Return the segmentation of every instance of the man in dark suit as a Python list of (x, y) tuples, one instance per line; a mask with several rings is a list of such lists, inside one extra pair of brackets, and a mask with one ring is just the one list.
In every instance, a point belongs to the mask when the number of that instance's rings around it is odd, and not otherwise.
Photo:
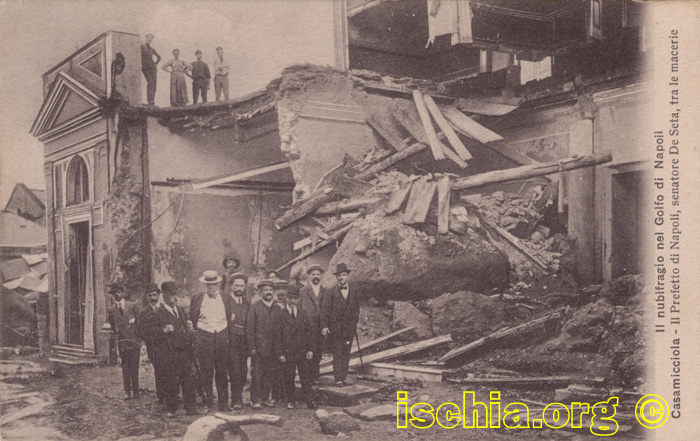
[(321, 286), (321, 278), (325, 270), (320, 265), (312, 265), (307, 269), (308, 279), (308, 283), (300, 291), (300, 298), (301, 306), (308, 316), (314, 338), (315, 345), (312, 349), (313, 353), (313, 357), (309, 364), (309, 374), (312, 381), (317, 381), (319, 376), (320, 367), (320, 363), (323, 351), (323, 345), (324, 339), (321, 333), (321, 316), (324, 299), (326, 295), (326, 289)]
[(245, 330), (246, 318), (250, 305), (246, 297), (246, 288), (248, 281), (248, 277), (240, 273), (234, 273), (228, 277), (227, 290), (224, 297), (229, 303), (228, 321), (229, 337), (228, 366), (231, 402), (234, 410), (241, 410), (243, 405), (242, 394), (247, 375), (247, 362), (249, 355), (247, 347)]
[(322, 335), (329, 336), (333, 354), (333, 366), (336, 386), (341, 387), (347, 385), (347, 375), (349, 364), (352, 341), (356, 334), (356, 330), (359, 319), (359, 295), (348, 287), (348, 278), (350, 271), (344, 263), (338, 264), (334, 273), (338, 282), (336, 286), (328, 292), (324, 301), (323, 310), (321, 319)]
[(165, 394), (162, 379), (161, 367), (156, 356), (154, 337), (155, 331), (153, 328), (153, 319), (158, 307), (160, 295), (160, 290), (157, 284), (153, 283), (149, 283), (146, 288), (146, 295), (147, 305), (140, 310), (136, 315), (136, 320), (138, 335), (145, 342), (147, 350), (148, 357), (152, 364), (154, 372), (156, 389), (156, 395), (159, 404), (165, 404)]
[(196, 409), (194, 384), (192, 372), (194, 357), (192, 346), (192, 332), (189, 328), (188, 318), (183, 308), (176, 304), (177, 285), (171, 281), (166, 281), (161, 286), (163, 301), (154, 315), (153, 319), (155, 349), (158, 358), (162, 365), (163, 381), (165, 387), (166, 403), (169, 418), (175, 418), (178, 405), (178, 394), (182, 386), (184, 407), (187, 415), (198, 415), (199, 413)]
[(126, 301), (125, 296), (125, 290), (123, 286), (119, 284), (113, 284), (110, 288), (109, 292), (113, 297), (114, 302), (110, 307), (108, 311), (108, 319), (113, 331), (116, 335), (121, 362), (124, 390), (126, 395), (124, 399), (131, 399), (133, 394), (134, 399), (139, 396), (139, 381), (138, 379), (141, 341), (138, 336), (136, 324), (135, 306), (134, 302)]
[(218, 290), (222, 279), (216, 271), (204, 271), (203, 276), (198, 280), (204, 285), (205, 291), (195, 294), (192, 298), (190, 305), (190, 314), (197, 342), (197, 356), (201, 369), (201, 379), (206, 399), (206, 405), (209, 411), (213, 408), (213, 392), (212, 381), (215, 380), (217, 393), (218, 411), (230, 411), (228, 403), (228, 366), (229, 336), (228, 323), (230, 315), (229, 307), (230, 303)]
[(251, 395), (252, 407), (256, 409), (261, 408), (263, 403), (268, 407), (273, 407), (274, 403), (270, 401), (271, 386), (274, 360), (272, 350), (273, 335), (272, 330), (272, 316), (281, 310), (274, 302), (273, 295), (274, 281), (264, 280), (258, 284), (261, 300), (252, 304), (249, 309), (246, 319), (246, 339), (249, 352), (252, 357), (252, 380)]
[(304, 309), (300, 306), (299, 289), (292, 285), (287, 292), (287, 306), (273, 317), (273, 351), (276, 357), (282, 365), (283, 385), (288, 409), (293, 409), (295, 400), (295, 377), (298, 370), (302, 388), (302, 398), (309, 408), (316, 408), (311, 399), (311, 392), (308, 365), (313, 356), (314, 340), (315, 332)]
[[(156, 92), (157, 76), (157, 64), (161, 61), (161, 56), (151, 47), (151, 43), (155, 37), (151, 34), (146, 34), (146, 43), (141, 46), (142, 70), (147, 83), (147, 101), (149, 105), (154, 105), (154, 100)], [(154, 55), (157, 59), (153, 59)]]

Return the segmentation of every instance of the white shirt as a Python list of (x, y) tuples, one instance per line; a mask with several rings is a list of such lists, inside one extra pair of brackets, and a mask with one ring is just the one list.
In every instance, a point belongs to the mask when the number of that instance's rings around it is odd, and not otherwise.
[(214, 71), (214, 75), (225, 75), (229, 73), (230, 68), (227, 59), (224, 60), (220, 59), (217, 55), (217, 57), (213, 63)]
[(349, 292), (349, 286), (347, 285), (345, 285), (345, 289), (342, 288), (344, 287), (340, 287), (340, 291), (344, 299), (347, 300)]
[(296, 307), (292, 307), (288, 305), (287, 304), (287, 309), (291, 316), (295, 318), (296, 318), (297, 314), (296, 309), (297, 309)]
[(271, 302), (264, 301), (266, 300), (261, 299), (261, 302), (267, 306), (268, 308), (271, 307), (274, 301), (274, 300), (269, 301)]
[(125, 311), (125, 305), (126, 301), (125, 299), (121, 299), (118, 303), (119, 306), (122, 312)]
[(315, 285), (312, 283), (310, 283), (311, 288), (317, 298), (319, 297), (320, 293), (320, 288), (321, 284)]
[(166, 309), (168, 311), (175, 316), (179, 318), (179, 313), (176, 312), (175, 308), (170, 307), (170, 306), (165, 303), (163, 303), (163, 305)]
[(213, 299), (205, 293), (203, 297), (198, 320), (197, 328), (204, 331), (213, 333), (223, 331), (228, 325), (226, 314), (223, 301), (218, 291)]

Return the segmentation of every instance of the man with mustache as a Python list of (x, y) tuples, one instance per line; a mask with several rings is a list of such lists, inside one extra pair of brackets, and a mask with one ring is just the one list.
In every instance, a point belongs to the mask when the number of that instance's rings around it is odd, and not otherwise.
[(247, 346), (252, 359), (251, 369), (252, 373), (251, 402), (254, 409), (260, 409), (263, 403), (268, 407), (273, 407), (274, 403), (270, 401), (271, 386), (275, 360), (272, 352), (273, 332), (272, 324), (273, 320), (273, 315), (279, 312), (280, 308), (276, 306), (273, 297), (275, 283), (269, 280), (263, 280), (258, 285), (261, 299), (250, 306), (246, 319), (246, 336)]
[(227, 291), (225, 297), (229, 304), (229, 339), (228, 368), (230, 387), (231, 402), (234, 410), (241, 410), (243, 405), (242, 394), (247, 375), (247, 362), (249, 355), (246, 340), (245, 328), (246, 324), (246, 318), (250, 305), (246, 297), (246, 288), (248, 281), (248, 277), (240, 273), (235, 273), (228, 276)]
[(146, 297), (147, 305), (142, 308), (138, 313), (136, 317), (138, 335), (142, 338), (146, 345), (148, 357), (153, 366), (158, 404), (165, 404), (165, 395), (162, 377), (161, 366), (155, 352), (155, 345), (154, 338), (155, 332), (153, 328), (153, 319), (159, 305), (160, 291), (156, 283), (149, 283), (146, 288)]
[(320, 363), (322, 355), (324, 343), (324, 339), (321, 333), (321, 315), (324, 299), (326, 295), (326, 289), (321, 286), (321, 280), (324, 270), (320, 265), (314, 264), (307, 269), (307, 273), (309, 282), (300, 290), (300, 299), (302, 309), (306, 311), (314, 337), (313, 357), (309, 363), (309, 376), (312, 381), (317, 381), (320, 374)]

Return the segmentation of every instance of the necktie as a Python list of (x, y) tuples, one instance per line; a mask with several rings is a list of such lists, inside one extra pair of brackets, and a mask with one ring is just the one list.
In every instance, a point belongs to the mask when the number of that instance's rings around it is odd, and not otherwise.
[(179, 316), (176, 308), (173, 308), (173, 315), (177, 318), (179, 318)]
[(295, 319), (296, 319), (297, 315), (296, 311), (296, 307), (293, 307), (292, 310), (292, 314)]

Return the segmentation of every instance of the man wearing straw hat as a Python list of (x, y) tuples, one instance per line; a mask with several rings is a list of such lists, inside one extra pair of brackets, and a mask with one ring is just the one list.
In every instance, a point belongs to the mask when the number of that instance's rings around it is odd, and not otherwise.
[(228, 319), (230, 315), (230, 302), (221, 295), (219, 289), (222, 279), (215, 270), (205, 271), (199, 281), (203, 284), (205, 291), (194, 295), (190, 305), (190, 314), (197, 341), (197, 356), (201, 368), (203, 388), (206, 396), (206, 405), (210, 411), (213, 407), (213, 393), (212, 380), (215, 380), (217, 393), (219, 411), (229, 411), (228, 398), (228, 356), (229, 342)]
[(252, 372), (251, 400), (255, 409), (261, 408), (263, 403), (268, 407), (275, 406), (270, 400), (271, 385), (274, 366), (274, 359), (272, 350), (273, 334), (272, 324), (274, 315), (281, 309), (273, 301), (274, 281), (264, 280), (258, 284), (261, 299), (250, 306), (246, 320), (246, 339), (249, 352), (252, 358), (251, 368)]

